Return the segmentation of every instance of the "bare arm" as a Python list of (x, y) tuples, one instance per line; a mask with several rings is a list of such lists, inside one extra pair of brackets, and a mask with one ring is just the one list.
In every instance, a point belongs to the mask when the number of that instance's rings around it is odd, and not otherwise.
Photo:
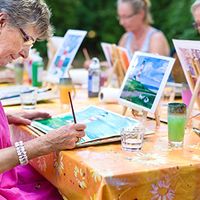
[(167, 40), (162, 32), (157, 32), (153, 34), (151, 38), (150, 45), (150, 52), (153, 53), (154, 53), (165, 56), (169, 56), (170, 52), (169, 44), (168, 44)]
[(123, 34), (118, 43), (119, 46), (124, 47), (125, 47), (126, 42), (127, 38), (127, 33), (126, 33), (124, 34)]
[[(85, 135), (84, 131), (85, 127), (85, 125), (80, 124), (76, 124), (74, 125), (68, 126), (64, 126), (56, 130), (52, 131), (46, 135), (42, 136), (26, 142), (24, 144), (27, 154), (29, 160), (39, 156), (48, 154), (49, 153), (54, 151), (58, 151), (67, 149), (71, 149), (75, 147), (77, 140), (77, 138), (81, 138)], [(15, 147), (13, 146), (8, 148), (2, 149), (0, 151), (1, 158), (0, 159), (0, 173), (1, 173), (14, 167), (19, 164), (19, 162)]]
[[(19, 161), (18, 156), (16, 150), (14, 146), (10, 147), (3, 149), (0, 150), (1, 157), (0, 162), (0, 173), (1, 173), (14, 167), (20, 164)], [(27, 154), (29, 159), (31, 159), (38, 156), (48, 153), (47, 151), (48, 147), (45, 143), (44, 145), (40, 142), (42, 142), (42, 139), (41, 138), (37, 138), (30, 141), (24, 143)]]

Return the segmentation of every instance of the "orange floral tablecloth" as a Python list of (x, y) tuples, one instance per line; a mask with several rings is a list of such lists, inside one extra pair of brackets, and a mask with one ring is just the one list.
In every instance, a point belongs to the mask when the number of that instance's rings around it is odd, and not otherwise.
[[(162, 125), (156, 132), (156, 134), (146, 137), (144, 143), (143, 149), (138, 152), (123, 152), (119, 143), (83, 148), (55, 153), (37, 158), (30, 161), (31, 165), (57, 187), (65, 199), (72, 200), (106, 200), (108, 199), (113, 200), (117, 199), (122, 200), (196, 200), (200, 199), (200, 139), (192, 132), (186, 132), (184, 148), (177, 150), (168, 149), (167, 140), (166, 126)], [(22, 139), (27, 140), (35, 136), (25, 127), (15, 127), (14, 140)]]
[[(155, 129), (155, 123), (150, 120), (147, 124), (148, 127), (155, 130), (155, 134), (146, 137), (144, 143), (142, 150), (138, 152), (128, 152), (122, 151), (120, 143), (116, 143), (90, 147), (54, 153), (31, 160), (30, 164), (53, 184), (57, 187), (65, 199), (70, 200), (161, 200), (200, 200), (200, 139), (193, 131), (186, 131), (184, 149), (172, 150), (168, 148), (167, 139), (167, 126), (163, 123), (159, 129)], [(97, 105), (122, 114), (122, 106), (111, 104), (100, 104), (97, 99), (90, 101), (87, 97), (87, 93), (78, 93), (74, 101), (75, 109), (79, 109), (91, 104)], [(26, 127), (20, 126), (13, 129), (13, 141), (22, 140), (27, 140), (38, 136), (31, 131)], [(52, 102), (54, 103), (38, 105), (38, 109), (51, 111), (51, 113), (60, 113), (58, 102)]]

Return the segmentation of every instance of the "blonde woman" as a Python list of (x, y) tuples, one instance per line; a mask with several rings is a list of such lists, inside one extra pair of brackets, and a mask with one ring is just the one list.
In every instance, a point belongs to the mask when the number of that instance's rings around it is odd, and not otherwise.
[(119, 42), (119, 45), (124, 47), (128, 49), (129, 53), (132, 55), (135, 51), (139, 51), (155, 53), (166, 56), (170, 56), (169, 55), (170, 52), (168, 43), (163, 33), (159, 30), (151, 26), (152, 22), (152, 18), (150, 12), (150, 2), (147, 0), (118, 0), (117, 3), (117, 10), (119, 23), (123, 26), (126, 32), (121, 38)]
[(191, 7), (191, 11), (193, 15), (195, 22), (193, 24), (195, 29), (197, 29), (200, 33), (200, 0), (196, 0)]

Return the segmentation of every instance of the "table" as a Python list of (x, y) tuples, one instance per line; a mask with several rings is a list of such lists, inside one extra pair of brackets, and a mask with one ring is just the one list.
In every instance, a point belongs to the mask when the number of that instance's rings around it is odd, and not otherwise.
[[(121, 150), (120, 143), (115, 143), (98, 146), (94, 146), (59, 152), (39, 157), (30, 161), (31, 165), (54, 185), (57, 187), (65, 199), (72, 200), (150, 200), (200, 200), (200, 142), (199, 137), (190, 130), (186, 131), (184, 148), (176, 150), (169, 149), (167, 143), (167, 126), (163, 123), (159, 128), (155, 128), (155, 122), (148, 121), (148, 127), (154, 129), (156, 133), (145, 138), (144, 145), (141, 151), (135, 152), (125, 152)], [(25, 126), (14, 127), (13, 140), (28, 140), (37, 136)], [(76, 98), (74, 108), (80, 108), (90, 104), (100, 105), (97, 99), (88, 100), (86, 95), (79, 93)], [(100, 104), (105, 108), (118, 112), (122, 112), (122, 106), (111, 104), (108, 105)], [(46, 105), (46, 109), (53, 109), (53, 112), (60, 112), (59, 106), (55, 106), (58, 102), (55, 101)], [(44, 106), (39, 104), (39, 109)]]

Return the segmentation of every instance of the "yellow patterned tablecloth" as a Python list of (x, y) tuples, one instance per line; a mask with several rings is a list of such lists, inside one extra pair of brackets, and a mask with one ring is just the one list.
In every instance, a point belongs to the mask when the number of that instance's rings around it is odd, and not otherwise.
[[(65, 199), (72, 200), (161, 200), (200, 200), (200, 138), (191, 131), (186, 131), (184, 149), (172, 150), (168, 148), (167, 139), (167, 129), (166, 125), (161, 125), (160, 129), (155, 129), (156, 133), (145, 138), (144, 145), (141, 151), (135, 152), (126, 152), (121, 150), (120, 143), (116, 143), (90, 147), (54, 153), (31, 160), (30, 162), (32, 166), (58, 188)], [(25, 127), (20, 127), (14, 127), (14, 140), (27, 140), (37, 136)], [(119, 107), (108, 104), (108, 108), (119, 111)], [(156, 122), (148, 122), (150, 127), (154, 127)], [(81, 102), (85, 105), (87, 103)]]

